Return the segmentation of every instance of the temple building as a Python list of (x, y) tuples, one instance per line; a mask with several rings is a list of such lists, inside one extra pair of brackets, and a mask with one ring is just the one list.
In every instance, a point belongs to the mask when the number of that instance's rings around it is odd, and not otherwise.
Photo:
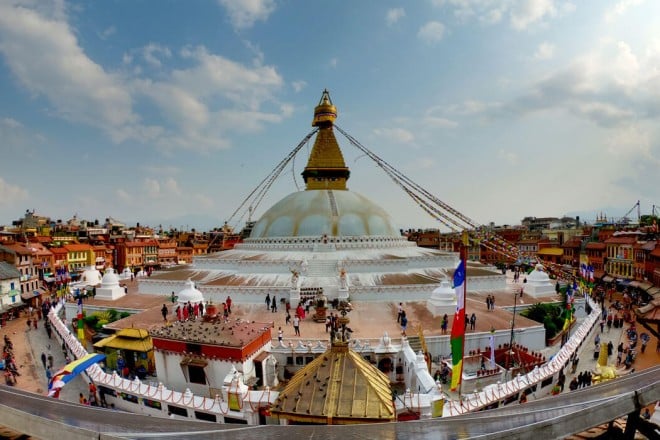
[[(364, 196), (349, 190), (347, 183), (351, 174), (333, 131), (337, 111), (326, 89), (315, 109), (312, 125), (318, 129), (315, 141), (302, 176), (306, 185), (305, 190), (292, 193), (276, 203), (261, 216), (252, 229), (250, 237), (230, 250), (195, 257), (192, 264), (153, 273), (151, 277), (139, 279), (139, 293), (158, 295), (183, 289), (187, 280), (193, 281), (206, 300), (220, 303), (228, 296), (241, 303), (260, 303), (268, 293), (295, 306), (299, 301), (311, 298), (322, 288), (329, 301), (349, 298), (353, 301), (430, 301), (429, 308), (433, 314), (454, 313), (456, 301), (451, 290), (436, 290), (443, 280), (447, 280), (458, 263), (458, 253), (419, 247), (402, 236), (387, 212)], [(500, 291), (505, 289), (505, 277), (493, 268), (477, 263), (469, 263), (467, 271), (471, 279), (470, 288), (476, 291)]]
[(360, 354), (350, 348), (346, 334), (346, 325), (349, 321), (344, 315), (341, 319), (342, 329), (331, 343), (331, 347), (324, 353), (295, 374), (278, 396), (271, 409), (271, 414), (290, 424), (347, 424), (389, 422), (396, 420), (396, 414), (389, 377), (380, 371)]

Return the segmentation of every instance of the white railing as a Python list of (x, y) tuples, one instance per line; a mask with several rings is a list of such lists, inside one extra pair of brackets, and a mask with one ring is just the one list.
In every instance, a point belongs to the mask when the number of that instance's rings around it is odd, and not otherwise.
[(584, 298), (592, 308), (592, 312), (575, 331), (568, 341), (549, 362), (540, 367), (536, 367), (530, 372), (524, 375), (519, 375), (513, 379), (504, 383), (498, 383), (496, 387), (490, 387), (489, 389), (467, 395), (460, 400), (451, 399), (444, 407), (443, 416), (452, 416), (479, 410), (487, 406), (501, 401), (532, 386), (552, 377), (559, 372), (570, 359), (572, 355), (576, 353), (583, 341), (589, 334), (600, 318), (600, 308), (588, 295)]

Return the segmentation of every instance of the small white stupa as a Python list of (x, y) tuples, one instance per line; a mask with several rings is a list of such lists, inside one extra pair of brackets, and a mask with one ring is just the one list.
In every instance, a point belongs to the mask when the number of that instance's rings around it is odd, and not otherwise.
[(96, 299), (115, 300), (124, 296), (125, 296), (125, 289), (119, 285), (119, 278), (114, 269), (110, 267), (105, 270), (105, 273), (101, 281), (101, 286), (96, 288)]
[(102, 280), (102, 276), (99, 270), (95, 267), (90, 265), (85, 268), (81, 275), (78, 283), (81, 287), (88, 286), (96, 286), (100, 284)]
[(451, 286), (448, 280), (443, 280), (440, 285), (440, 286), (434, 289), (430, 297), (427, 301), (427, 308), (434, 316), (438, 316), (446, 314), (453, 314), (456, 310), (457, 300), (455, 291)]
[(119, 276), (120, 279), (124, 280), (131, 279), (131, 278), (133, 274), (130, 268), (129, 267), (125, 267)]
[(541, 264), (537, 264), (532, 272), (526, 277), (527, 283), (523, 284), (524, 294), (536, 298), (546, 296), (551, 296), (555, 295), (555, 287)]
[(202, 293), (197, 289), (196, 289), (194, 284), (189, 278), (185, 284), (185, 288), (178, 293), (177, 301), (179, 305), (187, 304), (189, 302), (193, 305), (197, 303), (201, 303), (205, 301)]

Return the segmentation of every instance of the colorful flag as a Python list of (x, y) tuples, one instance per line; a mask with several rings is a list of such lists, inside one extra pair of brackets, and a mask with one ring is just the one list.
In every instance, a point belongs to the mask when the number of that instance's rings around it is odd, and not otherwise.
[(453, 275), (453, 284), (457, 298), (457, 309), (454, 317), (454, 321), (451, 330), (450, 340), (452, 355), (452, 373), (451, 390), (455, 391), (461, 382), (462, 374), (464, 348), (465, 328), (465, 299), (464, 295), (466, 274), (465, 269), (465, 262), (461, 260)]
[(83, 305), (82, 296), (79, 295), (77, 304), (78, 308), (77, 319), (77, 334), (79, 341), (83, 342), (85, 338), (84, 327), (83, 316), (84, 318), (83, 309)]

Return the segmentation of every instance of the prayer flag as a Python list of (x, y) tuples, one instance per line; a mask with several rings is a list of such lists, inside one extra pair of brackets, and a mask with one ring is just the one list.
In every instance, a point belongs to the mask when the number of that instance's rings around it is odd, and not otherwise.
[(453, 275), (453, 284), (457, 298), (457, 309), (454, 317), (454, 321), (452, 327), (450, 340), (452, 355), (452, 374), (451, 389), (455, 391), (461, 382), (462, 374), (464, 347), (465, 329), (465, 296), (464, 298), (466, 271), (464, 260), (461, 260)]

